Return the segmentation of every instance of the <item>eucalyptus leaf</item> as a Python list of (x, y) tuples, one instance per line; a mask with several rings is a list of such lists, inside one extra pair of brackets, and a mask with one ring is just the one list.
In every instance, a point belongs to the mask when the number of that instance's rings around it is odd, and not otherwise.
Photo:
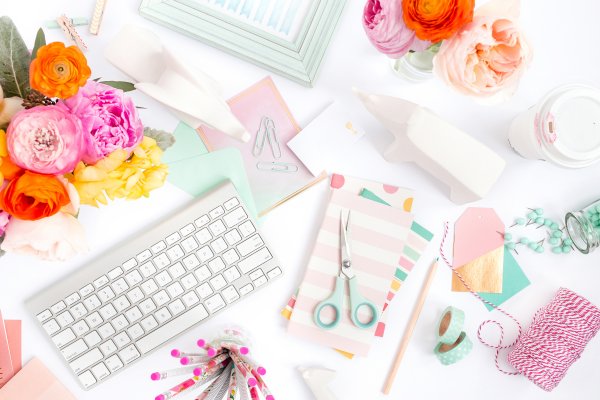
[(161, 130), (145, 127), (144, 130), (144, 136), (149, 137), (155, 140), (160, 149), (164, 151), (170, 147), (175, 143), (176, 139), (172, 133)]
[(30, 54), (24, 41), (10, 17), (4, 16), (0, 18), (0, 85), (3, 89), (5, 97), (11, 97), (16, 96), (24, 98), (29, 87), (29, 74)]
[(46, 45), (46, 41), (44, 32), (42, 28), (39, 28), (36, 36), (34, 46), (31, 55), (31, 60), (33, 60), (37, 57), (37, 53), (40, 47), (44, 46)]
[(123, 81), (101, 81), (99, 82), (115, 88), (123, 90), (125, 92), (127, 92), (135, 90), (135, 88), (134, 84), (129, 82)]

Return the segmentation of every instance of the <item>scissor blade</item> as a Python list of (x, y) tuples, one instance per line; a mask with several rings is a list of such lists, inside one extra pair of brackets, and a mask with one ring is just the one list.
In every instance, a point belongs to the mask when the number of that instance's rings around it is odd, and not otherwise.
[(341, 239), (340, 237), (341, 245), (341, 256), (342, 262), (345, 260), (351, 261), (350, 238), (349, 226), (350, 218), (350, 210), (347, 214), (347, 218), (344, 218), (344, 210), (342, 210), (340, 217), (340, 225)]

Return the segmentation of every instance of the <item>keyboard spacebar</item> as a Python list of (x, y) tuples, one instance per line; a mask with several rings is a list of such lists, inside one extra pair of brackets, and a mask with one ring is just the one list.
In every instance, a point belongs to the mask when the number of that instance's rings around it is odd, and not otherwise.
[(185, 330), (193, 326), (204, 319), (209, 315), (203, 305), (198, 305), (152, 332), (136, 342), (137, 347), (142, 354), (145, 354), (151, 351)]

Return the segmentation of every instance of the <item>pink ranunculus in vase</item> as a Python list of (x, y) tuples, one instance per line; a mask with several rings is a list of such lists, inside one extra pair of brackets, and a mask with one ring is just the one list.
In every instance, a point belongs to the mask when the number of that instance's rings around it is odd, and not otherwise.
[(118, 149), (123, 149), (130, 152), (141, 143), (143, 136), (143, 126), (132, 99), (125, 95), (123, 91), (101, 83), (89, 80), (86, 85), (79, 90), (77, 94), (59, 103), (60, 106), (69, 110), (81, 120), (85, 137), (85, 149), (83, 157), (84, 162), (91, 165)]
[(480, 98), (485, 98), (489, 101), (503, 101), (512, 95), (516, 89), (520, 79), (532, 59), (532, 52), (515, 19), (508, 17), (497, 17), (489, 15), (476, 16), (476, 18), (453, 37), (443, 42), (439, 51), (434, 60), (434, 72), (452, 87), (464, 94)]
[(365, 6), (363, 16), (363, 26), (368, 37), (372, 44), (382, 53), (387, 55), (391, 58), (399, 58), (405, 55), (409, 50), (422, 51), (432, 44), (430, 42), (421, 40), (417, 38), (414, 31), (406, 27), (403, 18), (401, 0), (368, 0)]
[(13, 116), (6, 133), (7, 149), (13, 163), (22, 168), (42, 174), (53, 175), (59, 175), (71, 172), (82, 158), (83, 144), (83, 138), (81, 124), (78, 118), (62, 108), (55, 106), (38, 106), (30, 109), (21, 111)]

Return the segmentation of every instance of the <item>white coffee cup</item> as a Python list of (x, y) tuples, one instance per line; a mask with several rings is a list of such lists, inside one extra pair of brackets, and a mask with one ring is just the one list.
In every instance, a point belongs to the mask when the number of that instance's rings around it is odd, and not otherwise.
[(583, 168), (600, 161), (600, 89), (580, 84), (571, 84), (555, 88), (542, 98), (538, 103), (519, 115), (513, 120), (509, 132), (509, 141), (514, 150), (525, 158), (545, 160), (560, 166), (570, 168)]

